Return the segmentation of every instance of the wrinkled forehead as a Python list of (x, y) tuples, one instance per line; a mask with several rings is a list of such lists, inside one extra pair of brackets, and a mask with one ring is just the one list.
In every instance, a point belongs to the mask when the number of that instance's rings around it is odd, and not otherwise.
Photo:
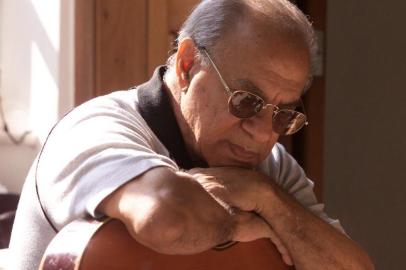
[(287, 103), (296, 100), (300, 97), (310, 78), (310, 51), (304, 40), (291, 34), (285, 35), (277, 33), (263, 32), (261, 27), (255, 28), (242, 25), (238, 30), (233, 33), (227, 35), (223, 40), (222, 45), (215, 55), (215, 62), (217, 63), (227, 82), (235, 86), (241, 86), (254, 91), (265, 99), (274, 99), (276, 95), (284, 94), (281, 102)]
[(233, 54), (236, 50), (238, 57), (264, 58), (268, 60), (285, 57), (287, 61), (291, 60), (302, 61), (301, 64), (310, 66), (312, 45), (309, 38), (305, 32), (305, 28), (301, 27), (299, 24), (285, 23), (278, 20), (266, 20), (249, 15), (246, 15), (234, 26), (224, 33), (213, 49), (215, 58), (230, 55), (232, 58), (237, 56)]
[(279, 3), (276, 7), (272, 3), (265, 13), (256, 8), (247, 7), (242, 14), (240, 18), (233, 24), (224, 29), (222, 35), (218, 41), (219, 43), (231, 36), (237, 36), (242, 39), (247, 38), (258, 38), (267, 40), (286, 39), (295, 40), (309, 49), (312, 47), (314, 35), (311, 25), (303, 14), (295, 8), (290, 7)]

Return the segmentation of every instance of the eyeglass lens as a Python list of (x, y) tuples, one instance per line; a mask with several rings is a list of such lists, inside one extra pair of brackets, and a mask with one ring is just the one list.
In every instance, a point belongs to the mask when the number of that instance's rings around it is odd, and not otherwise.
[(248, 118), (252, 117), (258, 113), (262, 108), (264, 104), (263, 100), (260, 99), (256, 96), (244, 91), (234, 91), (229, 100), (229, 109), (232, 114), (240, 118)]
[[(264, 105), (264, 100), (257, 96), (245, 91), (236, 91), (232, 93), (229, 99), (229, 109), (230, 113), (239, 118), (249, 118), (254, 116), (261, 111)], [(274, 112), (273, 119), (273, 130), (277, 133), (281, 135), (290, 135), (296, 132), (304, 126), (306, 122), (306, 116), (299, 112), (292, 110), (285, 109), (281, 109)]]

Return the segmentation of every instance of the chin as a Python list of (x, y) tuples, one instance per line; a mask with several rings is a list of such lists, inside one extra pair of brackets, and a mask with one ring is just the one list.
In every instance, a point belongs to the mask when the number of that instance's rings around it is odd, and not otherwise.
[(207, 159), (207, 163), (209, 167), (235, 167), (251, 169), (256, 167), (257, 165), (258, 167), (259, 162), (249, 161), (243, 161), (239, 160), (229, 157), (221, 157), (220, 159), (218, 157), (211, 159)]
[(250, 168), (254, 168), (258, 166), (262, 162), (263, 158), (263, 153), (250, 157), (239, 157), (231, 151), (228, 143), (224, 143), (222, 144), (217, 144), (216, 147), (211, 147), (210, 151), (202, 152), (204, 159), (209, 167), (231, 167)]

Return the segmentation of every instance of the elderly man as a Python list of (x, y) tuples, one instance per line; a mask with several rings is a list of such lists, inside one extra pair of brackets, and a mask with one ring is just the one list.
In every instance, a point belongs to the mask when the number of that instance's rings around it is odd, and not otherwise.
[(175, 254), (190, 254), (204, 251), (227, 241), (248, 241), (266, 237), (274, 242), (287, 264), (294, 264), (297, 269), (374, 269), (367, 254), (344, 234), (338, 221), (328, 218), (312, 192), (313, 185), (298, 165), (277, 141), (280, 135), (289, 135), (297, 131), (307, 123), (305, 114), (300, 111), (300, 98), (309, 79), (312, 53), (314, 49), (312, 28), (306, 18), (295, 6), (284, 0), (208, 0), (202, 2), (189, 17), (181, 29), (177, 51), (169, 60), (167, 67), (159, 67), (149, 82), (128, 91), (119, 91), (90, 101), (72, 111), (59, 122), (51, 133), (29, 175), (23, 192), (12, 237), (11, 249), (19, 259), (15, 269), (35, 269), (46, 246), (57, 231), (74, 219), (87, 215), (98, 217), (105, 215), (121, 220), (135, 239), (144, 245), (162, 253)]

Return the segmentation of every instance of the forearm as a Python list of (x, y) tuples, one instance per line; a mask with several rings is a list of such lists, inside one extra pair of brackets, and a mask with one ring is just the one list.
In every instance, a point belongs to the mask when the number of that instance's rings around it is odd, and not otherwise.
[(102, 202), (98, 209), (109, 216), (119, 219), (123, 221), (132, 237), (141, 243), (161, 253), (170, 254), (186, 254), (197, 253), (209, 249), (214, 246), (227, 241), (232, 237), (233, 222), (226, 210), (221, 207), (206, 193), (204, 189), (189, 176), (185, 174), (179, 174), (164, 168), (156, 168), (131, 181), (112, 194)]
[(307, 210), (298, 203), (289, 195), (282, 191), (276, 186), (270, 185), (264, 193), (262, 206), (258, 209), (259, 213), (270, 225), (280, 238), (289, 251), (293, 259), (296, 269), (300, 270), (309, 269), (313, 270), (322, 269), (374, 269), (371, 261), (368, 256), (357, 244), (328, 224)]
[[(368, 256), (357, 244), (299, 204), (296, 200), (282, 190), (265, 175), (251, 170), (230, 167), (223, 168), (194, 169), (192, 172), (209, 193), (230, 205), (244, 211), (253, 211), (260, 215), (269, 225), (274, 236), (270, 237), (275, 244), (282, 249), (282, 255), (287, 255), (283, 250), (287, 248), (297, 270), (337, 269), (374, 269), (371, 261)], [(282, 245), (277, 243), (281, 241)]]

